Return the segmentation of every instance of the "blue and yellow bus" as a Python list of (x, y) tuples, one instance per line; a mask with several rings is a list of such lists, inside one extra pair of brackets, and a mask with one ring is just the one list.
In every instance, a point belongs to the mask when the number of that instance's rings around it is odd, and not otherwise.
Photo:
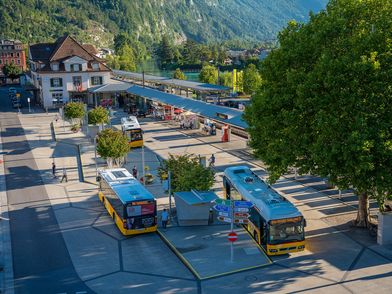
[(141, 147), (144, 145), (143, 136), (143, 132), (137, 119), (135, 116), (128, 116), (130, 117), (125, 117), (121, 118), (121, 128), (123, 133), (128, 139), (128, 143), (132, 148)]
[(119, 168), (115, 169), (110, 169), (99, 171), (98, 182), (99, 180), (99, 198), (107, 210), (109, 214), (113, 219), (116, 225), (123, 235), (132, 235), (144, 233), (153, 232), (157, 230), (157, 212), (156, 201), (152, 194), (136, 179), (124, 168)]
[(226, 199), (239, 200), (244, 200), (252, 202), (253, 206), (250, 210), (249, 221), (246, 228), (256, 241), (259, 244), (264, 247), (268, 255), (279, 255), (294, 252), (303, 251), (305, 248), (305, 236), (304, 229), (306, 222), (300, 211), (290, 202), (262, 180), (246, 166), (237, 166), (227, 168), (224, 172), (223, 184)]

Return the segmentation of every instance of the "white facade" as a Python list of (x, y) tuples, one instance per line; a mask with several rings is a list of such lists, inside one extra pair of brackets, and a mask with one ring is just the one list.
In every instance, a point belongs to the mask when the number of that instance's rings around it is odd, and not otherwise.
[[(102, 77), (102, 84), (109, 83), (111, 72), (82, 72), (58, 72), (42, 73), (32, 72), (33, 82), (36, 87), (40, 89), (41, 103), (44, 108), (49, 108), (56, 107), (56, 102), (61, 102), (56, 100), (62, 96), (62, 103), (67, 103), (70, 99), (70, 92), (85, 91), (89, 88), (94, 87), (98, 85), (93, 85), (91, 79), (94, 77)], [(52, 84), (50, 79), (56, 79), (58, 78), (62, 79), (62, 86)], [(74, 84), (74, 77), (81, 77), (81, 84), (79, 87)]]

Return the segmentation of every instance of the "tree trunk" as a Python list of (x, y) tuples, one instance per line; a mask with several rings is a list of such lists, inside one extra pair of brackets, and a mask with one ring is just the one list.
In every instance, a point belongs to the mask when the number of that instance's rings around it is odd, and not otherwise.
[(369, 204), (368, 200), (368, 196), (367, 192), (363, 192), (358, 194), (358, 208), (357, 217), (355, 221), (356, 226), (361, 227), (367, 227), (368, 221), (368, 208)]

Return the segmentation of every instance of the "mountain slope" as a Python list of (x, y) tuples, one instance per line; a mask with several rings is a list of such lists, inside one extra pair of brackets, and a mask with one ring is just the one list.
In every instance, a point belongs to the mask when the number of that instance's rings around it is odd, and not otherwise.
[(2, 0), (0, 11), (0, 21), (2, 28), (2, 36), (18, 38), (24, 41), (40, 41), (51, 40), (67, 32), (75, 35), (80, 39), (102, 45), (109, 45), (114, 34), (125, 32), (137, 37), (148, 44), (157, 42), (163, 33), (167, 33), (180, 41), (186, 38), (190, 38), (204, 42), (229, 39), (258, 40), (274, 39), (278, 31), (290, 20), (306, 21), (310, 10), (316, 12), (324, 7), (328, 0), (182, 0)]

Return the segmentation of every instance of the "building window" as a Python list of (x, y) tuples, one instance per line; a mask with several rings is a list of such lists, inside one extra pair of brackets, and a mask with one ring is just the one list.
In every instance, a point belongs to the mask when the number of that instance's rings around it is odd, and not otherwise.
[(2, 64), (2, 60), (0, 58), (0, 64)]
[(62, 87), (62, 78), (51, 78), (50, 81), (51, 87)]
[(10, 53), (10, 56), (13, 57), (14, 57), (14, 53)]
[(92, 62), (92, 69), (95, 70), (99, 70), (99, 63), (94, 62), (93, 64)]
[(20, 65), (20, 59), (18, 59), (17, 62), (18, 65)]
[(52, 93), (52, 101), (53, 105), (56, 105), (63, 104), (63, 93), (61, 92), (57, 92), (59, 93)]
[(80, 76), (74, 76), (72, 77), (73, 81), (73, 84), (76, 91), (81, 91), (82, 89), (82, 77)]
[(57, 63), (53, 63), (52, 62), (51, 67), (53, 71), (58, 71), (59, 69), (59, 64)]
[(71, 69), (73, 71), (78, 72), (76, 71), (81, 71), (81, 64), (72, 64)]
[(16, 56), (19, 57), (20, 57), (20, 53), (16, 53)]
[(94, 85), (102, 85), (103, 81), (102, 76), (94, 76), (92, 77), (91, 78), (91, 84)]

